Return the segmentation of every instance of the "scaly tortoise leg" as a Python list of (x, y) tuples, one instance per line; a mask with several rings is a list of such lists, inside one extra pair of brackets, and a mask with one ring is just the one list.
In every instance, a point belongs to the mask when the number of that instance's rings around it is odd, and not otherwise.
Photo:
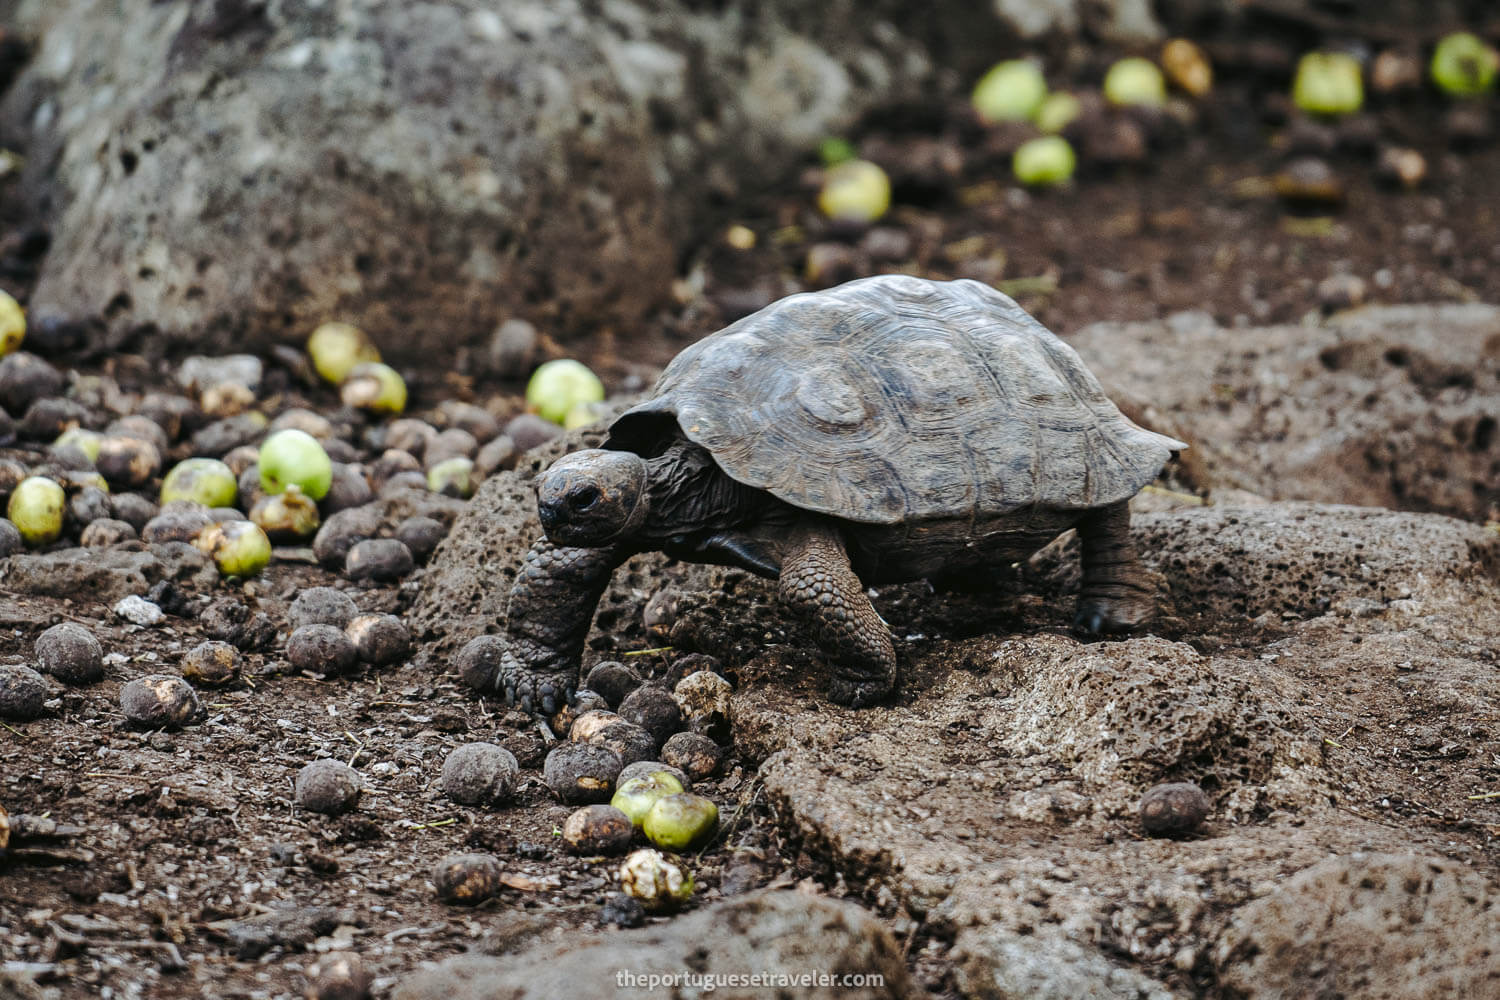
[(506, 629), (507, 648), (495, 683), (509, 703), (550, 715), (568, 702), (577, 687), (584, 643), (597, 605), (615, 569), (632, 553), (617, 547), (589, 548), (561, 547), (541, 537), (527, 553), (510, 592)]
[(830, 526), (814, 523), (800, 529), (783, 561), (778, 588), (783, 601), (812, 620), (818, 645), (829, 659), (832, 674), (828, 693), (834, 701), (853, 707), (865, 706), (887, 695), (894, 686), (897, 670), (895, 650), (888, 628), (875, 611), (850, 565), (842, 539)]
[(1075, 526), (1083, 549), (1081, 559), (1083, 579), (1074, 625), (1092, 633), (1125, 631), (1148, 621), (1154, 614), (1153, 591), (1137, 556), (1130, 533), (1128, 500), (1089, 513)]

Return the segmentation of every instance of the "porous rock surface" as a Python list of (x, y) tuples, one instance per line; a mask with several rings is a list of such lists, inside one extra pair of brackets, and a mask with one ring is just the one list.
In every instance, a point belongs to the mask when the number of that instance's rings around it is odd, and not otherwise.
[(938, 72), (959, 48), (976, 53), (1005, 28), (997, 14), (965, 4), (718, 4), (512, 0), (492, 5), (460, 0), (425, 3), (256, 3), (249, 0), (23, 0), (6, 23), (41, 40), (35, 57), (0, 106), (0, 123), (29, 143), (21, 201), (50, 210), (53, 241), (30, 305), (37, 323), (79, 323), (108, 344), (133, 336), (191, 339), (203, 350), (248, 349), (279, 339), (301, 341), (319, 321), (337, 317), (366, 327), (391, 355), (431, 359), (487, 335), (507, 316), (523, 314), (564, 332), (640, 318), (671, 286), (681, 245), (694, 234), (712, 200), (733, 196), (743, 181), (782, 171), (878, 101), (956, 82)]
[(1264, 496), (1439, 512), (1479, 520), (1494, 519), (1500, 506), (1500, 307), (1480, 304), (1376, 306), (1334, 316), (1319, 324), (1221, 330), (1206, 314), (1183, 313), (1158, 322), (1095, 324), (1068, 338), (1114, 399), (1155, 428), (1193, 443), (1187, 458), (1204, 488), (1244, 488)]
[[(395, 1000), (551, 1000), (562, 997), (591, 1000), (647, 993), (648, 986), (620, 982), (618, 974), (687, 974), (700, 978), (655, 987), (666, 996), (710, 996), (746, 1000), (774, 996), (859, 1000), (908, 997), (910, 989), (900, 947), (881, 923), (857, 906), (790, 891), (765, 890), (710, 906), (662, 924), (591, 938), (572, 938), (501, 957), (473, 954), (452, 958), (431, 969), (406, 978), (394, 991)], [(744, 976), (801, 977), (820, 974), (866, 976), (865, 985), (803, 985), (795, 982), (747, 984)]]

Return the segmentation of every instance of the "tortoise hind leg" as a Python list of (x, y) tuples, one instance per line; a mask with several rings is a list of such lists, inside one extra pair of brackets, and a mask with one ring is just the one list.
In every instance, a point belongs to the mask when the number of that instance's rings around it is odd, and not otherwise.
[(1148, 621), (1154, 614), (1154, 603), (1150, 583), (1138, 559), (1130, 533), (1128, 500), (1089, 513), (1076, 527), (1082, 546), (1082, 565), (1083, 581), (1074, 625), (1092, 633), (1125, 631)]
[(860, 580), (852, 571), (844, 544), (836, 531), (826, 525), (810, 524), (796, 534), (783, 561), (779, 584), (781, 599), (814, 622), (818, 645), (829, 659), (832, 672), (829, 690), (832, 700), (855, 708), (878, 701), (892, 690), (896, 677), (896, 655), (889, 631), (872, 606)]

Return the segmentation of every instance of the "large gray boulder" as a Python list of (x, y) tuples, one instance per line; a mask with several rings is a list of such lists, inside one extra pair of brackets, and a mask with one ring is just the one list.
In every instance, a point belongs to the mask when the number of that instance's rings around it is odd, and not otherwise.
[(54, 238), (31, 303), (36, 321), (76, 320), (108, 344), (134, 336), (192, 339), (205, 351), (305, 338), (316, 322), (339, 317), (367, 327), (391, 355), (423, 358), (490, 333), (498, 320), (520, 312), (564, 332), (636, 320), (662, 298), (710, 200), (733, 197), (743, 181), (775, 175), (875, 104), (959, 79), (939, 72), (944, 30), (976, 43), (998, 36), (1003, 22), (957, 1), (919, 9), (899, 2), (726, 4), (506, 0), (495, 4), (220, 0), (23, 0), (0, 6), (8, 24), (41, 38), (36, 56), (0, 107), (4, 129), (30, 138), (22, 196), (50, 217)]

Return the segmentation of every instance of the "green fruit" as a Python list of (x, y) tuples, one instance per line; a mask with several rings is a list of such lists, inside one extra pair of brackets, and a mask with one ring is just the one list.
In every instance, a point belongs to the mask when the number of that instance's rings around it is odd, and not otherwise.
[(580, 402), (569, 409), (563, 420), (563, 425), (566, 430), (572, 430), (590, 426), (600, 422), (608, 416), (608, 410), (602, 402)]
[(1430, 74), (1434, 83), (1447, 94), (1457, 97), (1474, 97), (1482, 95), (1494, 86), (1497, 72), (1500, 68), (1500, 53), (1471, 32), (1456, 32), (1442, 38), (1435, 48), (1430, 65)]
[(1298, 108), (1308, 114), (1331, 116), (1352, 114), (1360, 110), (1363, 100), (1362, 70), (1354, 56), (1338, 52), (1311, 52), (1304, 55), (1299, 62), (1293, 86), (1292, 100)]
[(301, 430), (285, 429), (272, 434), (262, 443), (259, 454), (258, 465), (262, 489), (269, 494), (279, 494), (291, 485), (297, 485), (304, 494), (316, 501), (326, 496), (332, 484), (332, 462), (317, 440)]
[(528, 406), (545, 419), (560, 424), (572, 408), (579, 403), (603, 401), (605, 394), (604, 386), (597, 376), (582, 363), (572, 359), (557, 359), (543, 364), (534, 372), (528, 383), (525, 396)]
[(351, 369), (344, 380), (340, 390), (341, 399), (345, 405), (379, 414), (399, 414), (404, 411), (407, 399), (407, 388), (400, 374), (389, 366), (378, 362), (363, 362)]
[(66, 499), (64, 489), (49, 477), (33, 476), (21, 481), (12, 491), (8, 506), (7, 516), (20, 533), (24, 542), (31, 547), (46, 544), (61, 536)]
[(1048, 95), (1037, 111), (1034, 122), (1042, 132), (1051, 134), (1060, 133), (1081, 114), (1082, 106), (1078, 98), (1071, 93), (1063, 92), (1056, 92)]
[(269, 563), (273, 549), (268, 537), (259, 526), (249, 521), (227, 521), (209, 525), (200, 532), (193, 544), (214, 560), (221, 574), (226, 577), (248, 578), (258, 575)]
[(1071, 146), (1066, 139), (1059, 136), (1045, 136), (1025, 142), (1013, 155), (1013, 173), (1020, 182), (1029, 186), (1050, 186), (1064, 183), (1071, 178), (1076, 166), (1076, 158)]
[(179, 463), (171, 469), (163, 479), (160, 494), (160, 503), (165, 504), (174, 500), (188, 500), (202, 504), (207, 507), (230, 507), (234, 505), (238, 492), (237, 478), (227, 464), (216, 459), (206, 458), (190, 458)]
[(1141, 105), (1156, 106), (1163, 104), (1166, 98), (1166, 89), (1163, 74), (1153, 62), (1144, 58), (1133, 57), (1120, 60), (1113, 64), (1107, 72), (1103, 85), (1104, 96), (1110, 103), (1124, 107)]
[(1002, 62), (991, 68), (980, 80), (972, 93), (972, 104), (981, 119), (988, 123), (1029, 120), (1033, 117), (1047, 94), (1047, 85), (1040, 69), (1029, 60), (1018, 59)]
[(823, 140), (818, 147), (819, 158), (825, 167), (830, 167), (857, 158), (857, 152), (852, 144), (848, 140), (837, 137), (831, 137)]
[(870, 161), (855, 159), (840, 164), (829, 169), (818, 197), (818, 206), (827, 217), (836, 221), (863, 224), (874, 222), (888, 211), (891, 199), (891, 186), (888, 176), (882, 168)]
[(427, 477), (428, 490), (466, 500), (474, 494), (474, 461), (462, 456), (448, 459), (438, 463), (428, 470)]
[(666, 797), (683, 793), (685, 788), (676, 777), (666, 771), (656, 771), (646, 776), (631, 779), (621, 784), (616, 790), (610, 804), (629, 817), (634, 827), (640, 829), (647, 815), (658, 801)]
[(619, 872), (620, 883), (624, 892), (640, 901), (647, 911), (662, 912), (676, 908), (690, 899), (694, 889), (694, 881), (690, 872), (679, 862), (653, 849), (641, 849), (630, 854), (621, 865)]
[(291, 541), (298, 541), (310, 538), (316, 533), (320, 523), (319, 513), (316, 504), (294, 484), (289, 484), (283, 492), (263, 497), (255, 503), (249, 513), (250, 520), (260, 527), (268, 537)]
[(314, 367), (320, 376), (334, 385), (340, 385), (355, 366), (363, 362), (378, 362), (382, 360), (379, 351), (362, 330), (349, 324), (338, 322), (328, 322), (319, 326), (308, 339), (307, 350)]
[(97, 462), (100, 453), (103, 436), (97, 432), (82, 428), (74, 427), (63, 432), (53, 443), (52, 448), (59, 449), (71, 447), (80, 452), (92, 462)]
[(0, 357), (3, 357), (20, 347), (25, 337), (26, 323), (24, 311), (18, 302), (7, 293), (0, 291)]
[(700, 795), (684, 792), (663, 797), (655, 803), (642, 821), (641, 828), (648, 840), (656, 846), (669, 850), (680, 851), (693, 849), (707, 843), (717, 829), (718, 811), (714, 803)]

